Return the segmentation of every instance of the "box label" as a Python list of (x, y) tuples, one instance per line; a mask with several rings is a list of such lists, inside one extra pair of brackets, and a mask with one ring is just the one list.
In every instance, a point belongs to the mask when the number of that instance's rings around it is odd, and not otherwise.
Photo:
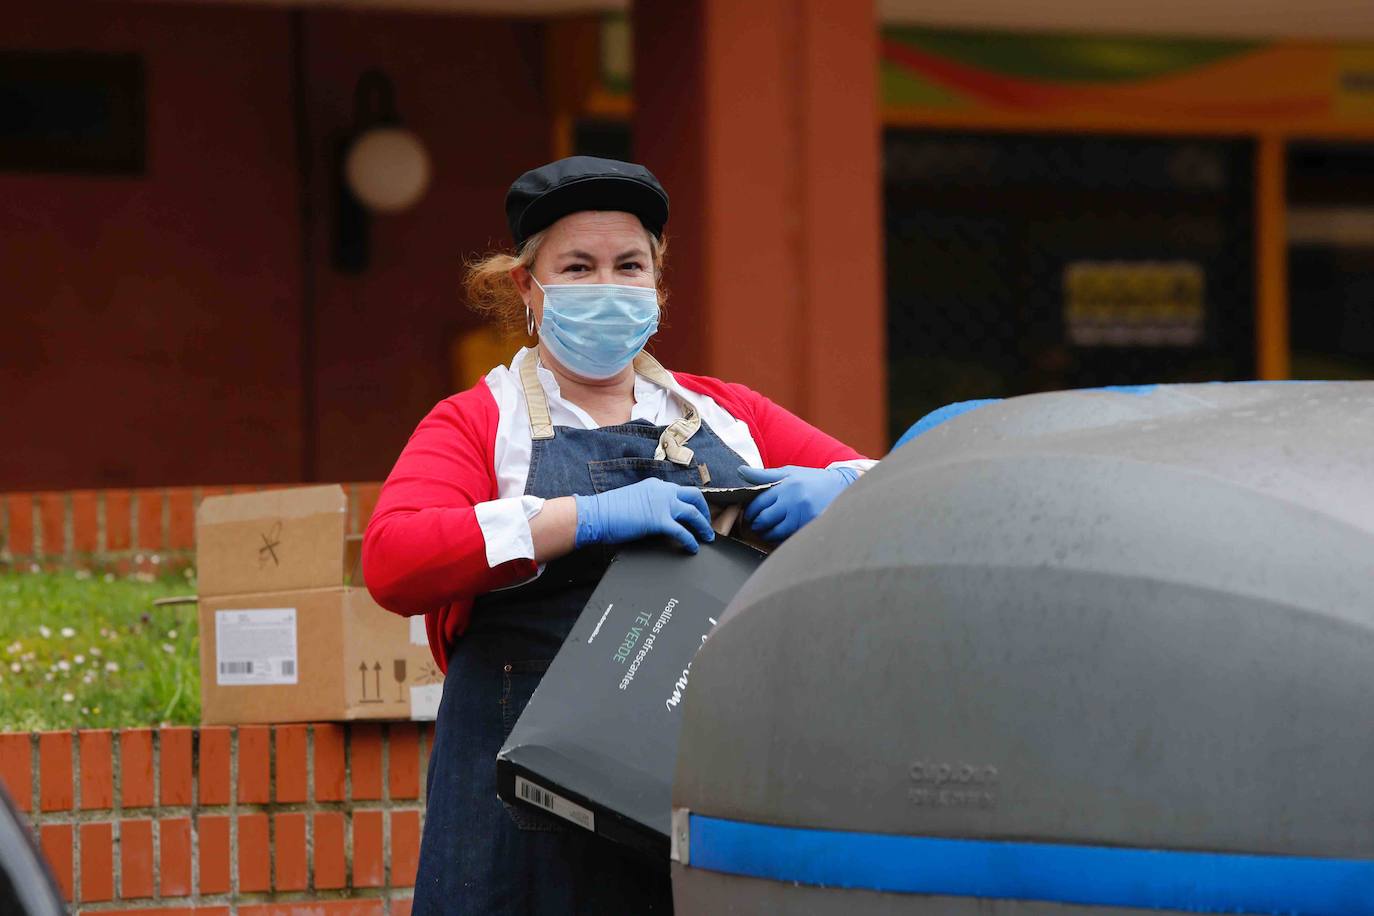
[(593, 812), (547, 789), (532, 783), (517, 774), (515, 780), (516, 791), (519, 798), (582, 827), (590, 831), (595, 831)]
[(443, 683), (420, 686), (411, 686), (410, 691), (410, 715), (412, 720), (418, 720), (431, 721), (436, 719), (443, 691)]
[(293, 685), (298, 683), (296, 608), (225, 610), (216, 612), (216, 684), (223, 686), (270, 685)]
[(409, 641), (411, 645), (428, 646), (428, 640), (425, 621), (426, 617), (422, 614), (417, 614), (408, 618), (409, 626)]

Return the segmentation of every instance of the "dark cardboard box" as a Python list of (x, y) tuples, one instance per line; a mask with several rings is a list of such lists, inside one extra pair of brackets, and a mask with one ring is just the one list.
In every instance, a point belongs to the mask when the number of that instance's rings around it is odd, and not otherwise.
[(616, 556), (497, 756), (498, 794), (505, 802), (543, 810), (616, 842), (636, 848), (666, 863), (668, 854), (672, 783), (683, 699), (690, 684), (690, 663), (728, 603), (767, 555), (734, 539), (719, 537), (694, 556), (650, 545), (625, 548)]

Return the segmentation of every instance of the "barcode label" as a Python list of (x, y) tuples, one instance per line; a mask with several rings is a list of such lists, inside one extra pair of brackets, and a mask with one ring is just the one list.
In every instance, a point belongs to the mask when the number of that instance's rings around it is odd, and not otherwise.
[(543, 787), (536, 785), (518, 775), (514, 778), (518, 798), (591, 831), (595, 831), (594, 816), (591, 811)]
[(216, 681), (219, 686), (290, 685), (297, 683), (297, 643), (296, 610), (291, 608), (219, 610), (215, 612), (215, 629)]

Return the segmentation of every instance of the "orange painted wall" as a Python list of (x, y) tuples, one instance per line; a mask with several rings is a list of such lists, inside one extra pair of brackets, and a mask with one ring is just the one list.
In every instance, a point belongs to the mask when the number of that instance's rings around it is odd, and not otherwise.
[(672, 291), (666, 331), (656, 345), (669, 365), (745, 383), (867, 454), (879, 456), (886, 451), (885, 308), (883, 285), (875, 27), (870, 6), (826, 0), (758, 0), (744, 5), (725, 0), (639, 0), (635, 13), (635, 72), (672, 75), (637, 82), (633, 125), (636, 154), (663, 180), (673, 196), (668, 282)]
[[(449, 389), (449, 337), (472, 324), (457, 295), (462, 258), (505, 239), (500, 199), (513, 174), (548, 157), (549, 123), (542, 97), (542, 27), (493, 19), (322, 11), (303, 14), (314, 221), (302, 227), (291, 89), (290, 18), (285, 10), (193, 5), (31, 3), (7, 8), (4, 45), (13, 48), (133, 51), (144, 56), (148, 88), (148, 170), (143, 177), (0, 174), (0, 469), (0, 489), (378, 478), (385, 474), (416, 421)], [(353, 83), (369, 67), (382, 67), (395, 81), (401, 113), (428, 143), (436, 173), (430, 193), (413, 211), (374, 224), (373, 269), (358, 278), (338, 275), (329, 266), (331, 141), (351, 123)], [(317, 455), (313, 468), (302, 466), (309, 431), (302, 427), (302, 295), (307, 286), (302, 231), (312, 246), (315, 312)]]
[[(306, 55), (311, 79), (311, 127), (322, 141), (351, 123), (353, 82), (365, 68), (380, 67), (394, 80), (401, 116), (426, 142), (435, 168), (429, 193), (410, 211), (373, 222), (372, 267), (360, 277), (337, 274), (328, 265), (329, 225), (319, 222), (312, 233), (318, 284), (319, 444), (318, 478), (327, 480), (382, 479), (416, 424), (438, 399), (450, 394), (449, 354), (452, 337), (477, 323), (458, 298), (464, 258), (509, 241), (502, 207), (507, 187), (519, 173), (547, 161), (552, 130), (543, 97), (543, 29), (536, 23), (510, 24), (497, 19), (402, 16), (333, 12), (310, 15)], [(315, 197), (333, 205), (324, 168), (316, 169)]]
[(7, 7), (3, 44), (11, 48), (137, 51), (145, 56), (148, 116), (147, 174), (140, 178), (0, 173), (0, 428), (0, 488), (291, 479), (298, 471), (301, 440), (296, 362), (300, 276), (293, 140), (287, 98), (287, 32), (282, 14), (217, 8), (44, 3)]

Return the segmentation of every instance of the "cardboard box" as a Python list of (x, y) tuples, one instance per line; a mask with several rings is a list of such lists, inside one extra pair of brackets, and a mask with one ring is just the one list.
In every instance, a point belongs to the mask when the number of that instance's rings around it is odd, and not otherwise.
[(375, 719), (433, 719), (442, 693), (442, 677), (429, 651), (422, 616), (407, 619), (382, 609), (370, 597), (361, 578), (361, 538), (346, 536), (347, 499), (341, 486), (331, 485), (206, 497), (197, 513), (197, 554), (203, 723), (222, 724)]
[(510, 804), (537, 809), (639, 851), (665, 866), (668, 858), (672, 783), (684, 698), (689, 690), (691, 661), (731, 599), (766, 556), (740, 541), (720, 536), (694, 556), (650, 544), (633, 545), (618, 552), (520, 716), (497, 757), (498, 796)]

